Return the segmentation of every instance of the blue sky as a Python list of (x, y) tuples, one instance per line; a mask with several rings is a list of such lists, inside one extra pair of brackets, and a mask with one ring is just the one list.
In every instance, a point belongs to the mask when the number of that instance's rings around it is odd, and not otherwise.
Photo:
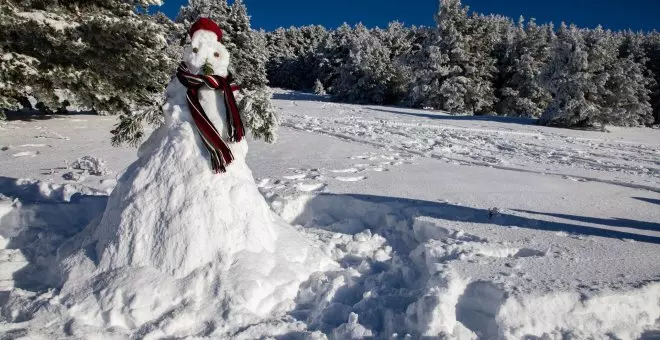
[[(270, 30), (281, 27), (321, 24), (330, 28), (336, 27), (345, 22), (352, 24), (362, 22), (369, 27), (378, 26), (385, 27), (389, 21), (397, 20), (409, 25), (433, 25), (433, 15), (437, 8), (438, 0), (335, 0), (331, 1), (319, 0), (244, 0), (252, 17), (252, 27)], [(517, 19), (521, 14), (527, 18), (534, 17), (540, 23), (552, 21), (557, 24), (563, 21), (583, 27), (594, 27), (599, 24), (614, 30), (630, 28), (634, 30), (660, 30), (660, 0), (490, 0), (463, 0), (472, 10), (482, 13), (502, 14)], [(165, 5), (160, 9), (173, 19), (180, 8), (188, 0), (165, 0)]]

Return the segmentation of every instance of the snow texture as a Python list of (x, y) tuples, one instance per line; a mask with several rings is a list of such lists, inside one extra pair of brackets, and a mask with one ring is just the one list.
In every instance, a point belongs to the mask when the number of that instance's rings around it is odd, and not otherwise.
[[(5, 249), (0, 250), (0, 286), (5, 293), (0, 333), (10, 338), (86, 338), (361, 339), (447, 338), (452, 339), (655, 339), (660, 333), (660, 228), (657, 130), (620, 128), (609, 133), (561, 130), (526, 124), (527, 120), (446, 116), (439, 112), (329, 103), (309, 95), (277, 90), (275, 103), (285, 114), (279, 144), (252, 143), (247, 161), (259, 179), (256, 184), (243, 160), (229, 166), (227, 176), (212, 175), (184, 111), (168, 105), (169, 121), (142, 146), (136, 163), (130, 149), (120, 150), (101, 145), (98, 132), (81, 139), (66, 130), (82, 125), (105, 132), (113, 122), (97, 116), (81, 123), (66, 117), (38, 123), (17, 122), (0, 131), (0, 145), (11, 147), (0, 153), (4, 176), (34, 176), (35, 181), (0, 177), (0, 230)], [(112, 196), (104, 196), (111, 184), (102, 176), (92, 176), (81, 183), (56, 184), (65, 170), (53, 166), (79, 153), (79, 145), (87, 145), (115, 171), (131, 164), (120, 176)], [(214, 234), (199, 206), (214, 204), (215, 228), (232, 219), (235, 227), (249, 219), (234, 212), (246, 210), (226, 205), (245, 201), (252, 219), (262, 221), (259, 226), (246, 226), (242, 234)], [(11, 158), (12, 153), (33, 148), (35, 123), (44, 131), (73, 136), (69, 140), (53, 139), (51, 151), (31, 158)], [(50, 269), (58, 263), (58, 255), (68, 266), (68, 279), (61, 287)], [(299, 260), (305, 249), (318, 249), (318, 255)], [(156, 256), (156, 244), (166, 244), (168, 251)], [(141, 244), (131, 256), (127, 242)], [(218, 256), (199, 261), (209, 250)], [(42, 168), (53, 169), (54, 174), (39, 173)], [(318, 266), (326, 255), (329, 267)], [(173, 225), (187, 226), (172, 234)], [(170, 214), (178, 206), (182, 214)]]
[(74, 169), (80, 170), (84, 173), (88, 173), (92, 175), (102, 176), (108, 174), (109, 172), (107, 168), (106, 162), (101, 159), (95, 157), (89, 156), (84, 156), (72, 162), (71, 167)]

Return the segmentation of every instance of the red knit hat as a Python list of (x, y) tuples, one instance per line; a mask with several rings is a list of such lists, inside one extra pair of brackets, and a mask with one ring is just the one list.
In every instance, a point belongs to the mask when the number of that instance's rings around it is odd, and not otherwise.
[(219, 42), (221, 41), (223, 33), (221, 29), (215, 22), (210, 19), (206, 18), (200, 18), (191, 26), (189, 30), (189, 34), (192, 39), (194, 33), (200, 30), (206, 30), (215, 33)]

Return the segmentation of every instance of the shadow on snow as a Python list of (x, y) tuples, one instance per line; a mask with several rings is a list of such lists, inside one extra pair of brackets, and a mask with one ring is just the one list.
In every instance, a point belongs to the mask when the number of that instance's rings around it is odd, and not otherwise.
[[(447, 203), (401, 198), (354, 194), (339, 195), (333, 194), (320, 194), (307, 205), (314, 206), (314, 200), (335, 200), (348, 202), (352, 199), (381, 204), (392, 204), (400, 206), (400, 210), (413, 208), (418, 212), (418, 216), (426, 216), (439, 219), (454, 221), (490, 224), (501, 226), (515, 226), (523, 228), (556, 232), (562, 232), (619, 239), (625, 239), (656, 244), (660, 244), (660, 237), (656, 237), (621, 231), (612, 230), (578, 224), (550, 221), (511, 214), (504, 212), (491, 219), (489, 215), (489, 210), (472, 207), (456, 205)], [(570, 219), (581, 222), (600, 224), (609, 226), (635, 228), (649, 230), (660, 230), (660, 224), (626, 219), (603, 219), (557, 214), (523, 211), (526, 213), (537, 214)], [(346, 207), (347, 203), (342, 203), (340, 207)]]
[(522, 212), (532, 214), (549, 216), (569, 220), (587, 223), (605, 225), (619, 228), (628, 228), (655, 231), (660, 231), (660, 224), (651, 222), (634, 220), (622, 218), (604, 218), (590, 217), (566, 214), (551, 213), (523, 210), (516, 210)]
[(633, 197), (634, 199), (642, 201), (653, 204), (660, 205), (660, 199), (656, 199), (643, 197)]

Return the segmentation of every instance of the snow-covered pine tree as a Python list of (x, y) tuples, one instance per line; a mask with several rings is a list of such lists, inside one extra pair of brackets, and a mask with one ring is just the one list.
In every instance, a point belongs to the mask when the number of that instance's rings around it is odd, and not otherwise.
[(591, 117), (597, 114), (598, 109), (592, 101), (596, 91), (591, 81), (588, 69), (588, 55), (582, 34), (574, 25), (568, 26), (563, 22), (557, 32), (557, 37), (552, 48), (550, 61), (544, 68), (540, 76), (541, 83), (551, 92), (553, 99), (541, 117), (540, 123), (546, 125), (566, 126), (587, 125)]
[(651, 125), (654, 120), (652, 107), (650, 103), (650, 99), (652, 78), (647, 77), (646, 67), (642, 64), (635, 61), (633, 56), (617, 59), (608, 69), (608, 78), (605, 85), (605, 92), (601, 100), (601, 112), (598, 119), (601, 124), (610, 124), (620, 126), (630, 126)]
[(462, 5), (460, 0), (441, 0), (436, 19), (440, 34), (440, 53), (448, 56), (448, 61), (446, 66), (448, 73), (440, 86), (441, 108), (452, 113), (485, 113), (491, 110), (495, 102), (494, 90), (492, 84), (493, 76), (496, 71), (495, 60), (491, 54), (496, 42), (494, 38), (498, 31), (498, 19), (480, 16), (468, 16), (469, 8)]
[(552, 59), (542, 74), (545, 83), (555, 97), (541, 118), (542, 124), (570, 127), (602, 127), (607, 124), (630, 126), (649, 124), (652, 119), (649, 101), (650, 84), (645, 76), (645, 70), (642, 63), (635, 61), (635, 56), (619, 57), (620, 41), (612, 33), (601, 28), (581, 31), (573, 26), (562, 25), (557, 34), (557, 39), (554, 46)]
[(499, 63), (501, 86), (499, 90), (500, 101), (497, 105), (497, 113), (509, 116), (518, 116), (539, 118), (552, 98), (547, 90), (538, 83), (538, 78), (542, 68), (548, 62), (550, 45), (554, 35), (551, 28), (544, 26), (538, 26), (533, 19), (524, 26), (524, 20), (521, 16), (518, 26), (512, 26), (507, 35), (504, 54)]
[[(0, 111), (19, 108), (25, 97), (32, 96), (42, 103), (40, 107), (47, 110), (54, 110), (67, 104), (64, 99), (77, 104), (79, 109), (91, 109), (103, 114), (119, 114), (131, 116), (136, 112), (151, 112), (158, 109), (160, 95), (176, 63), (161, 51), (166, 45), (166, 30), (150, 16), (135, 12), (139, 8), (160, 4), (159, 0), (126, 1), (122, 0), (70, 1), (56, 1), (52, 0), (30, 1), (2, 0), (0, 4), (0, 53), (3, 57), (0, 61)], [(132, 130), (119, 137), (123, 140), (134, 141), (141, 137), (141, 131)]]
[(372, 31), (388, 53), (390, 62), (388, 66), (389, 80), (387, 84), (387, 90), (385, 104), (404, 104), (404, 100), (410, 87), (412, 80), (411, 65), (407, 65), (407, 57), (412, 51), (413, 42), (416, 38), (415, 35), (416, 27), (409, 28), (397, 21), (389, 23), (385, 30), (377, 28)]
[(333, 85), (339, 77), (339, 70), (345, 60), (347, 60), (350, 53), (349, 44), (351, 38), (353, 34), (353, 29), (347, 23), (343, 23), (340, 27), (330, 33), (322, 43), (319, 49), (320, 56), (319, 72), (318, 77), (324, 85), (328, 93), (334, 93)]
[[(143, 131), (145, 123), (151, 126), (157, 126), (163, 123), (163, 119), (161, 107), (165, 99), (160, 88), (160, 92), (153, 95), (154, 100), (151, 106), (139, 107), (131, 112), (122, 112), (119, 117), (119, 122), (111, 132), (113, 136), (111, 140), (113, 145), (130, 144), (128, 145), (137, 146), (143, 138)], [(169, 63), (170, 72), (173, 72), (175, 66), (182, 54), (183, 48), (180, 44), (181, 34), (183, 27), (169, 19), (165, 14), (158, 12), (151, 17), (163, 30), (163, 37), (166, 42), (166, 46), (157, 52), (164, 56)]]
[(654, 112), (655, 124), (660, 124), (660, 32), (654, 31), (646, 36), (644, 43), (644, 51), (647, 58), (647, 68), (651, 73), (656, 85), (652, 86), (651, 103)]
[(296, 72), (292, 72), (297, 69), (297, 63), (300, 56), (296, 55), (295, 50), (292, 45), (293, 39), (290, 39), (291, 32), (297, 32), (297, 28), (292, 27), (288, 30), (280, 28), (266, 34), (269, 59), (267, 65), (267, 75), (269, 82), (272, 86), (280, 87), (299, 90), (299, 85), (300, 81)]
[(319, 79), (319, 66), (321, 62), (320, 56), (320, 47), (328, 35), (328, 31), (323, 26), (317, 25), (305, 26), (298, 28), (292, 27), (285, 30), (281, 28), (267, 34), (268, 44), (268, 49), (270, 57), (268, 64), (268, 78), (272, 86), (278, 86), (291, 89), (300, 90), (307, 90), (313, 88), (317, 79)]
[(440, 36), (437, 29), (431, 28), (419, 28), (414, 31), (411, 49), (408, 53), (404, 55), (405, 61), (405, 65), (408, 65), (410, 75), (409, 90), (404, 102), (408, 105), (414, 107), (429, 107), (437, 109), (441, 108), (443, 104), (443, 98), (440, 91), (443, 79), (450, 73), (447, 68), (448, 62), (448, 56), (442, 53), (440, 47)]
[(390, 52), (373, 33), (362, 24), (358, 24), (348, 37), (344, 47), (348, 49), (348, 53), (336, 69), (338, 76), (332, 84), (332, 96), (340, 100), (350, 102), (382, 104), (386, 102), (388, 93), (388, 85), (392, 78)]
[(655, 81), (646, 66), (648, 59), (643, 49), (644, 36), (640, 33), (635, 33), (631, 31), (627, 31), (618, 35), (615, 43), (618, 47), (618, 56), (607, 69), (608, 77), (605, 87), (605, 93), (601, 105), (602, 109), (603, 121), (608, 124), (627, 126), (650, 125), (654, 120), (650, 97)]
[(266, 63), (268, 59), (265, 34), (251, 29), (246, 7), (242, 0), (235, 0), (231, 6), (224, 0), (190, 0), (189, 4), (181, 8), (176, 21), (188, 27), (199, 18), (204, 17), (214, 20), (223, 30), (223, 42), (232, 56), (230, 67), (231, 72), (241, 87), (239, 106), (244, 117), (244, 123), (256, 138), (261, 138), (268, 142), (274, 142), (279, 122), (277, 114), (270, 101), (272, 94), (267, 85), (266, 70)]

